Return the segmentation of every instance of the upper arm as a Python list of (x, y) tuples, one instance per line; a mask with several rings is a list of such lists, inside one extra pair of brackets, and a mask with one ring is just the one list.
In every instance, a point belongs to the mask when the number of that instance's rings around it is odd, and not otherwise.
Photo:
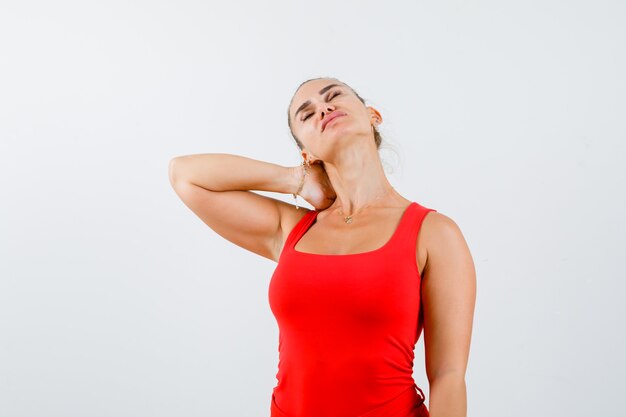
[(183, 180), (179, 180), (171, 183), (176, 193), (186, 206), (194, 212), (201, 220), (218, 234), (238, 246), (269, 259), (277, 261), (282, 245), (282, 220), (287, 212), (295, 211), (292, 205), (277, 199), (258, 194), (252, 191), (239, 190), (227, 191), (212, 191)]
[(424, 268), (422, 288), (422, 299), (424, 311), (424, 337), (427, 378), (432, 382), (437, 376), (450, 372), (458, 373), (464, 377), (466, 371), (469, 354), (476, 294), (476, 277), (474, 263), (468, 246), (457, 224), (450, 218), (436, 211), (431, 216), (427, 216), (422, 227), (428, 229), (423, 232), (427, 237), (427, 261)]

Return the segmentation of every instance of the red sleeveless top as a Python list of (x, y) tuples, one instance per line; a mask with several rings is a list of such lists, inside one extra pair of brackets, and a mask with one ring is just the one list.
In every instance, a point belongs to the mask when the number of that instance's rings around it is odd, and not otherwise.
[(405, 210), (393, 235), (382, 247), (368, 252), (342, 255), (304, 253), (295, 249), (296, 244), (315, 221), (319, 210), (309, 210), (289, 233), (270, 281), (268, 292), (270, 307), (279, 327), (277, 386), (273, 388), (270, 408), (272, 417), (407, 417), (428, 416), (423, 393), (412, 377), (415, 346), (423, 329), (423, 315), (420, 292), (421, 278), (416, 259), (417, 236), (424, 217), (431, 209), (412, 202)]

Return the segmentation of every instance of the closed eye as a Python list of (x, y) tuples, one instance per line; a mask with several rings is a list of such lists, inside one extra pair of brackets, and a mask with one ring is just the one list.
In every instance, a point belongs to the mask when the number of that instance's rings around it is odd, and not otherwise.
[[(330, 100), (335, 97), (341, 94), (339, 91), (334, 91), (334, 92), (329, 94), (329, 97), (328, 95), (327, 100)], [(331, 98), (331, 94), (333, 95), (332, 96)], [(333, 93), (335, 93), (337, 94), (333, 94)]]
[[(327, 99), (327, 101), (329, 101), (342, 93), (336, 90), (328, 94)], [(302, 121), (306, 121), (313, 113), (309, 113), (309, 114), (305, 116), (302, 120)]]

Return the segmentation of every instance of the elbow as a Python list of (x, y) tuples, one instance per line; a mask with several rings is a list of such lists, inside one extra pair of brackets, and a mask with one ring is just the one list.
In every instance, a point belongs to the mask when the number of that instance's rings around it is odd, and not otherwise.
[(445, 381), (465, 381), (465, 370), (449, 369), (432, 374), (428, 374), (427, 377), (430, 385), (434, 385), (438, 382)]
[(177, 167), (178, 163), (179, 161), (180, 163), (179, 157), (175, 157), (171, 159), (170, 159), (168, 167), (168, 175), (170, 183), (173, 187), (174, 187), (176, 183), (180, 178), (179, 167)]

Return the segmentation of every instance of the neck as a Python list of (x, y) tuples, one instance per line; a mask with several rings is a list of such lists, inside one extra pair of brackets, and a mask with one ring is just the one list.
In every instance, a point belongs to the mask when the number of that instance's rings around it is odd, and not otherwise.
[(397, 194), (387, 179), (376, 148), (373, 141), (370, 146), (357, 146), (345, 147), (340, 154), (335, 155), (332, 161), (324, 161), (324, 167), (337, 196), (336, 201), (328, 208), (332, 210), (341, 209), (344, 216), (351, 215), (372, 202), (379, 205), (388, 198)]

